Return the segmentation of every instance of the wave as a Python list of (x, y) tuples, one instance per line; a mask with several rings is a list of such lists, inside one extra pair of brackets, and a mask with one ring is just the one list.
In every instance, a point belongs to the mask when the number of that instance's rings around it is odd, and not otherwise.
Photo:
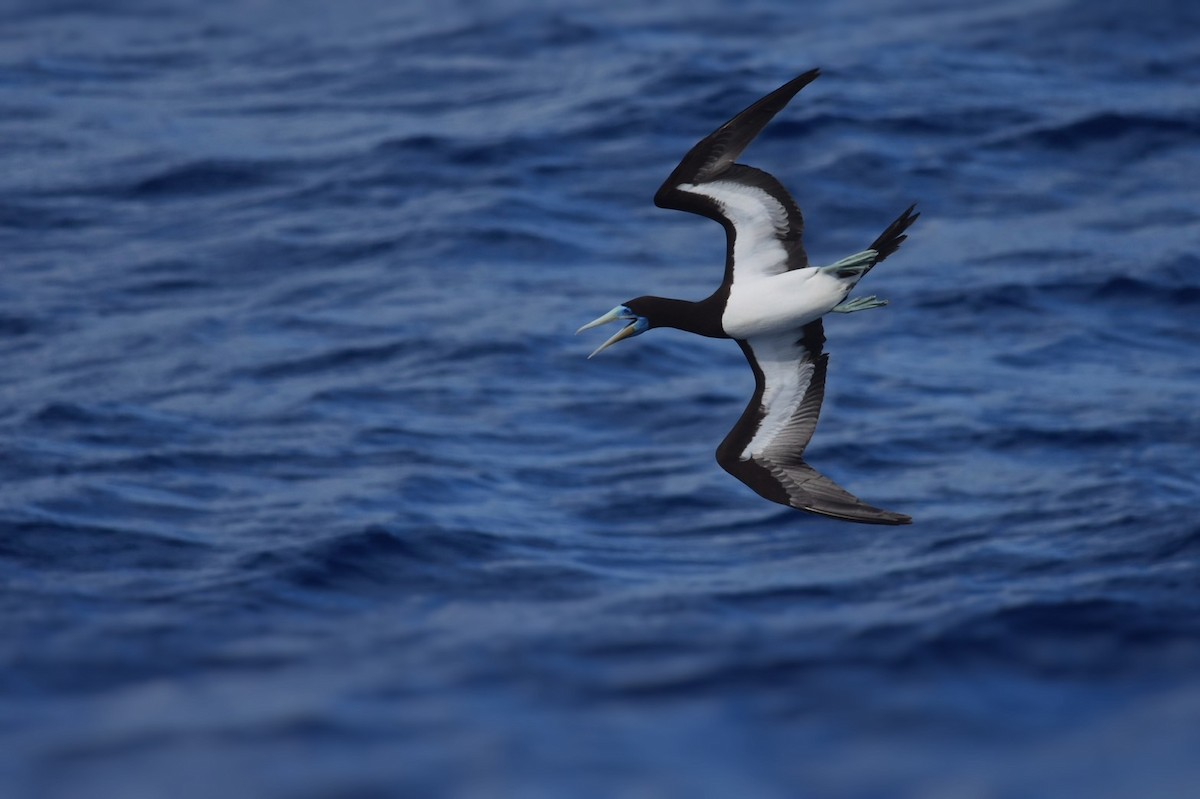
[(137, 181), (124, 188), (122, 193), (130, 199), (168, 199), (176, 197), (226, 193), (269, 185), (273, 179), (273, 170), (263, 163), (219, 161), (198, 161), (174, 166)]
[(581, 567), (554, 560), (553, 552), (539, 552), (542, 546), (536, 539), (513, 538), (476, 530), (416, 523), (400, 527), (374, 525), (358, 530), (335, 534), (301, 546), (278, 548), (243, 558), (239, 570), (264, 575), (274, 590), (312, 592), (314, 601), (353, 601), (374, 595), (420, 597), (443, 602), (445, 597), (551, 600), (580, 596), (595, 588), (597, 577)]
[(119, 573), (125, 570), (177, 570), (190, 571), (196, 568), (198, 559), (213, 554), (214, 548), (203, 540), (166, 533), (161, 526), (121, 524), (107, 525), (49, 518), (27, 519), (0, 520), (3, 533), (0, 537), (0, 557), (22, 565), (32, 573), (75, 572)]
[(1185, 145), (1200, 135), (1200, 118), (1183, 115), (1174, 117), (1122, 112), (1104, 111), (1054, 123), (1030, 126), (1023, 130), (1002, 134), (989, 144), (994, 147), (1015, 148), (1035, 147), (1053, 151), (1066, 151), (1075, 152), (1083, 148), (1122, 146), (1122, 151), (1141, 156), (1173, 146)]

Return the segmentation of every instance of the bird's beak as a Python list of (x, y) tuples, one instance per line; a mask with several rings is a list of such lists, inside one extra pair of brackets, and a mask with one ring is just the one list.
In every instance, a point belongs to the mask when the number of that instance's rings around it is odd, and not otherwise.
[(630, 310), (622, 305), (617, 307), (595, 320), (579, 328), (575, 334), (609, 323), (620, 321), (627, 321), (631, 323), (612, 336), (588, 356), (589, 359), (604, 350), (622, 340), (638, 334), (645, 329), (645, 325), (641, 319), (632, 314)]
[(593, 321), (582, 326), (576, 331), (576, 335), (584, 331), (606, 324), (620, 320), (624, 315), (628, 314), (628, 310), (622, 306), (617, 307)]
[(638, 332), (636, 323), (632, 323), (619, 331), (612, 336), (588, 356), (589, 359), (609, 347), (617, 343), (622, 340), (637, 334)]

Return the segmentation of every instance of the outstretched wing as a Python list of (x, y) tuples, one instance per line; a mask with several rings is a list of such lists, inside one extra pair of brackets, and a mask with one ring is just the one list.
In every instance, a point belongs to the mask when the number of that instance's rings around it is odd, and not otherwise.
[(717, 450), (717, 460), (724, 469), (767, 499), (802, 510), (854, 522), (895, 525), (911, 523), (911, 517), (869, 506), (808, 465), (801, 457), (813, 434), (823, 400), (828, 356), (823, 354), (824, 334), (820, 319), (804, 327), (799, 336), (794, 333), (738, 341), (756, 376), (756, 390), (744, 413)]
[(808, 266), (807, 256), (802, 245), (803, 218), (794, 200), (774, 177), (758, 169), (735, 163), (736, 159), (774, 116), (804, 87), (820, 74), (814, 69), (794, 79), (761, 99), (734, 117), (692, 148), (656, 193), (655, 202), (659, 207), (689, 211), (721, 222), (727, 233), (726, 284), (765, 277)]

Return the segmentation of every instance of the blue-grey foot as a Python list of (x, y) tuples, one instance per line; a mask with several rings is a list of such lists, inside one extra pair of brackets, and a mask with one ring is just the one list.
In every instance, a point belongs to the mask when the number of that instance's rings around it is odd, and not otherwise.
[(874, 250), (865, 250), (842, 259), (833, 264), (821, 268), (821, 271), (831, 273), (839, 278), (846, 279), (860, 277), (870, 270), (878, 259), (878, 253)]
[(886, 306), (889, 300), (883, 299), (879, 299), (873, 295), (866, 297), (861, 297), (845, 301), (836, 306), (831, 309), (832, 312), (843, 313), (849, 313)]

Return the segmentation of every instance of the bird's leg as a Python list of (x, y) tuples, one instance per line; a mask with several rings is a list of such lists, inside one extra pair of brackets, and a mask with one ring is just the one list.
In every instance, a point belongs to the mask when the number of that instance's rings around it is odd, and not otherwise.
[(874, 295), (866, 297), (860, 297), (840, 303), (832, 308), (830, 312), (845, 313), (849, 313), (886, 306), (889, 300), (883, 299), (879, 299)]
[(878, 259), (878, 253), (874, 250), (865, 250), (842, 259), (835, 263), (821, 268), (822, 272), (830, 273), (841, 279), (858, 278), (868, 272)]

